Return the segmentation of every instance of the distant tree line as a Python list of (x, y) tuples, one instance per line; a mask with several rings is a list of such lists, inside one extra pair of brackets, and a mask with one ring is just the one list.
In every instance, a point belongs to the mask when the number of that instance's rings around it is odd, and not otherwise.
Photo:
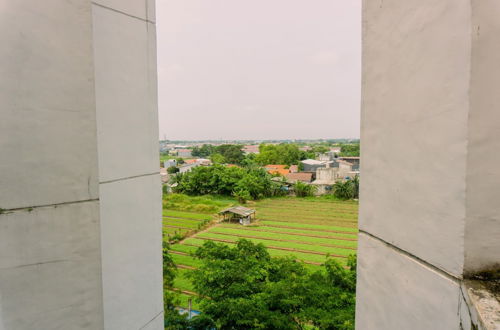
[[(200, 294), (199, 300), (203, 314), (190, 320), (180, 315), (170, 306), (166, 306), (165, 321), (166, 329), (302, 329), (312, 326), (322, 329), (354, 329), (356, 273), (356, 260), (354, 256), (349, 257), (347, 270), (334, 259), (328, 259), (321, 270), (311, 273), (303, 264), (289, 257), (283, 258), (272, 258), (263, 244), (255, 244), (247, 240), (240, 240), (234, 247), (209, 241), (204, 243), (194, 254), (202, 263), (199, 268), (189, 273), (196, 292)], [(171, 284), (171, 274), (167, 271), (167, 285)], [(173, 303), (173, 299), (168, 295), (166, 302)], [(164, 287), (168, 291), (173, 287)]]
[[(319, 154), (328, 152), (333, 145), (325, 142), (311, 146), (309, 151), (300, 150), (299, 145), (294, 143), (270, 144), (261, 144), (259, 147), (259, 154), (255, 154), (245, 155), (242, 150), (243, 146), (235, 144), (227, 144), (216, 146), (205, 144), (200, 147), (194, 147), (192, 150), (192, 156), (202, 158), (208, 158), (217, 164), (235, 164), (244, 166), (255, 165), (283, 164), (288, 165), (297, 165), (302, 160), (310, 158), (314, 158)], [(340, 156), (359, 156), (359, 142), (352, 144), (341, 144), (341, 149)]]

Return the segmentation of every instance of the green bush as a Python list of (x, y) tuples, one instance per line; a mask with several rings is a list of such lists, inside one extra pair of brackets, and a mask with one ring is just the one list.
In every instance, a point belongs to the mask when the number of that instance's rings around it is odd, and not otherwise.
[(260, 199), (266, 197), (271, 197), (276, 190), (273, 187), (272, 176), (267, 173), (264, 169), (258, 168), (250, 168), (228, 167), (220, 165), (207, 166), (209, 167), (202, 166), (194, 168), (191, 172), (183, 174), (178, 181), (178, 185), (175, 189), (175, 192), (195, 196), (212, 194), (210, 195), (216, 195), (233, 196), (244, 199)]
[(357, 175), (354, 179), (348, 180), (344, 182), (336, 182), (333, 188), (333, 192), (334, 196), (340, 199), (346, 200), (349, 199), (359, 198), (359, 178)]
[(316, 191), (317, 188), (315, 186), (311, 185), (298, 181), (293, 185), (293, 188), (296, 196), (299, 197), (304, 197), (313, 196)]

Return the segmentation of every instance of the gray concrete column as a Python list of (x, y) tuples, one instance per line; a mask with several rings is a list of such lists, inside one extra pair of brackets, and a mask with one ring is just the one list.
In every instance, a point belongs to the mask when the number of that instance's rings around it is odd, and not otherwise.
[(500, 103), (497, 91), (500, 70), (497, 65), (500, 54), (498, 39), (500, 7), (497, 1), (431, 1), (367, 1), (363, 2), (363, 69), (362, 92), (362, 160), (363, 176), (361, 184), (360, 228), (356, 325), (358, 329), (470, 329), (473, 325), (486, 327), (488, 316), (481, 320), (481, 311), (470, 298), (464, 278), (474, 279), (480, 272), (498, 269), (500, 258), (499, 188), (500, 173), (498, 166), (500, 143), (500, 112), (495, 110)]
[(0, 4), (0, 94), (0, 281), (0, 330), (109, 329), (163, 329), (161, 223), (161, 193), (158, 169), (158, 134), (156, 88), (156, 44), (153, 0), (65, 1), (6, 0)]
[(98, 158), (97, 154), (91, 1), (62, 1), (5, 0), (0, 5), (0, 114), (0, 330), (61, 329), (103, 329), (98, 184)]
[(157, 107), (155, 2), (151, 0), (95, 0), (93, 4), (93, 18), (99, 167), (103, 285), (104, 323), (107, 330), (138, 329), (163, 329), (161, 181), (159, 174), (158, 119)]

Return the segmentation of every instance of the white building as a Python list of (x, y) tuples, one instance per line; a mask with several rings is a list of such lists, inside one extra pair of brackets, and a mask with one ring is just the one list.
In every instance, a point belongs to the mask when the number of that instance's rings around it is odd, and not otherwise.
[(169, 159), (164, 161), (164, 166), (166, 169), (170, 167), (175, 166), (173, 167), (177, 166), (177, 160), (175, 159)]

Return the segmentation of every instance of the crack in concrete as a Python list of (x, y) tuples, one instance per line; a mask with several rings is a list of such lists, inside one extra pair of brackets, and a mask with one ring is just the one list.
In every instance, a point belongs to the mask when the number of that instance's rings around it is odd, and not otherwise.
[(155, 320), (165, 312), (162, 311), (160, 312), (156, 315), (149, 321), (146, 324), (137, 330), (141, 330), (144, 329)]
[(158, 172), (149, 173), (126, 177), (114, 179), (106, 181), (102, 181), (98, 184), (105, 184), (112, 183), (120, 181), (122, 181), (130, 179), (138, 178), (155, 175), (159, 175), (160, 174), (159, 170)]
[(34, 209), (50, 207), (54, 207), (54, 208), (59, 206), (77, 204), (91, 202), (99, 201), (98, 197), (97, 199), (90, 199), (75, 201), (63, 202), (59, 203), (47, 204), (38, 205), (15, 208), (7, 209), (2, 209), (2, 213), (0, 214), (7, 214), (22, 211), (32, 212)]
[[(155, 22), (150, 20), (146, 19), (118, 10), (114, 8), (109, 7), (92, 1), (92, 4), (105, 9), (121, 14), (129, 17), (143, 21), (143, 22), (155, 24)], [(146, 12), (146, 18), (147, 16), (147, 10)]]
[(29, 264), (19, 265), (11, 267), (6, 267), (0, 268), (0, 270), (14, 269), (27, 267), (38, 266), (46, 264), (58, 263), (63, 262), (67, 262), (71, 260), (66, 259), (62, 259), (60, 260), (54, 260), (42, 262), (35, 263)]
[(393, 250), (408, 257), (434, 271), (458, 284), (460, 284), (463, 279), (459, 276), (457, 276), (442, 269), (424, 260), (419, 257), (414, 255), (409, 252), (402, 249), (374, 235), (363, 230), (359, 230), (359, 233), (364, 234), (382, 243)]

